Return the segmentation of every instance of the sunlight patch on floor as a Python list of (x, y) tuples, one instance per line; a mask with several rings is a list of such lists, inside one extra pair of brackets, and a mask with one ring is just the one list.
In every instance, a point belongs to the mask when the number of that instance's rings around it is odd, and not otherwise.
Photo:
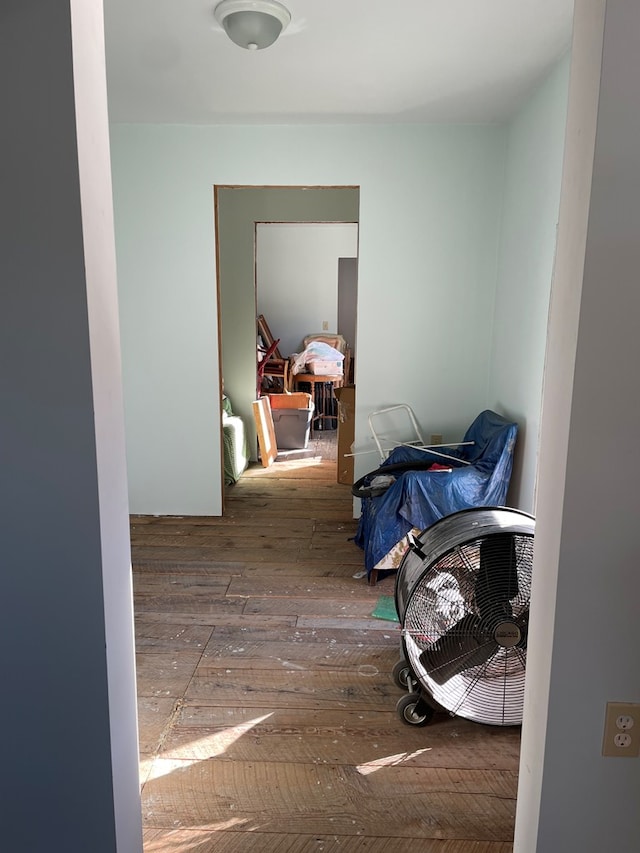
[(268, 713), (232, 727), (226, 728), (190, 741), (188, 745), (189, 752), (197, 751), (199, 757), (186, 759), (173, 757), (163, 757), (161, 753), (156, 759), (145, 759), (140, 762), (140, 776), (148, 782), (187, 768), (202, 761), (222, 755), (226, 750), (230, 746), (252, 728), (273, 715)]
[(401, 753), (380, 758), (377, 758), (372, 761), (359, 765), (356, 768), (361, 775), (365, 776), (389, 766), (397, 766), (405, 763), (427, 752), (431, 751), (431, 748), (425, 748), (409, 753)]

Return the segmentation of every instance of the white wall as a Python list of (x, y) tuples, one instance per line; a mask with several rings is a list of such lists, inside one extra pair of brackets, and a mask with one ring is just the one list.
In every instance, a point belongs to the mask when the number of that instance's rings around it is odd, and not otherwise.
[(323, 331), (323, 322), (327, 321), (327, 329), (332, 332), (337, 331), (338, 259), (342, 257), (357, 257), (358, 227), (353, 223), (258, 223), (256, 230), (256, 268), (258, 313), (264, 314), (273, 335), (280, 338), (279, 350), (284, 356), (301, 351), (302, 340), (306, 335)]
[[(410, 402), (428, 432), (440, 432), (456, 438), (485, 405), (503, 175), (505, 130), (498, 126), (188, 127), (113, 126), (112, 153), (121, 316), (130, 504), (133, 513), (218, 514), (221, 510), (217, 329), (212, 190), (213, 184), (360, 186), (359, 279), (356, 445), (373, 447), (365, 421), (370, 411), (392, 403)], [(367, 470), (372, 457), (359, 457), (360, 474)]]
[(95, 440), (105, 634), (105, 648), (109, 689), (109, 731), (117, 850), (133, 853), (141, 848), (141, 811), (138, 758), (137, 694), (130, 541), (117, 284), (104, 46), (103, 11), (101, 1), (71, 0), (72, 14), (75, 114), (85, 272), (87, 281), (87, 316), (90, 347), (92, 400)]
[(509, 499), (510, 504), (533, 513), (539, 426), (548, 312), (555, 247), (566, 120), (569, 67), (568, 57), (557, 65), (511, 122), (508, 132), (500, 247), (489, 373), (488, 406), (506, 414), (520, 425)]

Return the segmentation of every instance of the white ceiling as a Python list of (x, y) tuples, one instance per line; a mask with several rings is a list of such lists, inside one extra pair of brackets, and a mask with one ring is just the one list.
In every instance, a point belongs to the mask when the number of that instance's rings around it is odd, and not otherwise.
[(292, 14), (291, 24), (272, 48), (251, 52), (233, 45), (212, 16), (218, 0), (104, 0), (110, 119), (115, 122), (212, 124), (227, 123), (385, 123), (497, 121), (507, 117), (570, 45), (573, 0), (282, 0)]

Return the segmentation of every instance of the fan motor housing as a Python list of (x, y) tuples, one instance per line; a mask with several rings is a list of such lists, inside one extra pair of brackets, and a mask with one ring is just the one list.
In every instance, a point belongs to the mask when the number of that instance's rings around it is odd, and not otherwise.
[(498, 624), (494, 631), (494, 639), (502, 648), (510, 648), (519, 644), (522, 639), (522, 633), (518, 625), (510, 621), (506, 621)]

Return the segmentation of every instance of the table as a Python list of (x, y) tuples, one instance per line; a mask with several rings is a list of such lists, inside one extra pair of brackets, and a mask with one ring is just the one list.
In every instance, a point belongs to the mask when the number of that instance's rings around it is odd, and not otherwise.
[[(335, 387), (341, 387), (344, 383), (345, 375), (323, 375), (308, 373), (298, 373), (293, 376), (293, 384), (295, 389), (299, 390), (299, 383), (305, 383), (310, 385), (312, 400), (316, 408), (312, 419), (311, 428), (312, 434), (314, 422), (321, 420), (328, 419), (337, 420), (337, 403), (334, 392)], [(327, 404), (331, 403), (332, 410), (334, 401), (335, 401), (335, 413), (326, 414)], [(319, 405), (316, 404), (316, 385), (320, 386), (318, 397), (319, 397)]]

